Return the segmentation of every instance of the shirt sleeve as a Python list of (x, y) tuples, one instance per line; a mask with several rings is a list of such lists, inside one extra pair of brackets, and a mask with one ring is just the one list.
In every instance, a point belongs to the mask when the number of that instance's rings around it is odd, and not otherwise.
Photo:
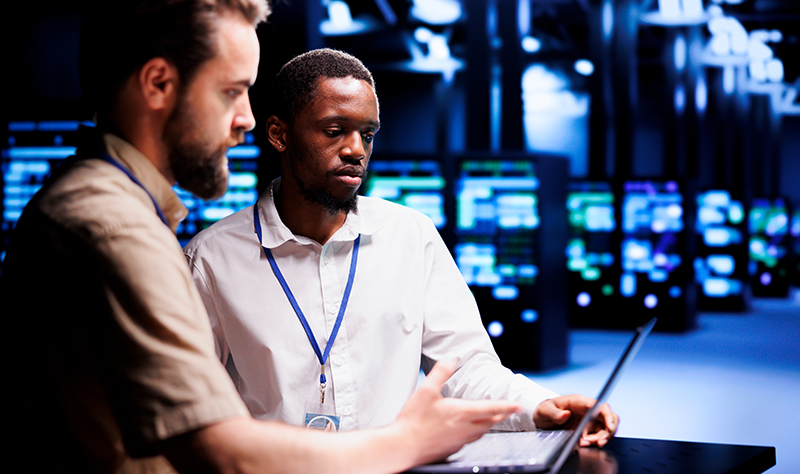
[(103, 279), (102, 287), (113, 318), (99, 321), (98, 333), (104, 337), (96, 342), (103, 367), (107, 371), (109, 399), (128, 449), (134, 454), (137, 448), (215, 423), (229, 417), (248, 414), (230, 378), (214, 353), (212, 335), (205, 309), (195, 287), (177, 241), (169, 229), (156, 220), (152, 222), (140, 221), (134, 215), (126, 225), (104, 229), (95, 234), (95, 241), (90, 245)]
[(494, 428), (505, 430), (532, 430), (536, 428), (533, 422), (533, 413), (538, 404), (557, 395), (535, 383), (522, 374), (516, 374), (502, 365), (482, 324), (476, 301), (442, 239), (432, 226), (432, 231), (425, 248), (426, 281), (425, 290), (425, 318), (423, 337), (423, 370), (427, 373), (436, 361), (453, 357), (459, 357), (458, 371), (446, 382), (443, 391), (445, 395), (468, 399), (505, 399), (520, 402), (525, 408), (525, 412), (512, 416)]

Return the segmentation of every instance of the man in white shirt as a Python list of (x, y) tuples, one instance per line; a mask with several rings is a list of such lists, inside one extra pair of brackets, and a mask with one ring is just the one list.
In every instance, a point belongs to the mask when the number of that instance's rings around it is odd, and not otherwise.
[[(184, 248), (196, 283), (210, 316), (217, 349), (252, 415), (261, 419), (279, 419), (292, 424), (314, 426), (320, 418), (327, 429), (351, 429), (382, 426), (394, 419), (416, 386), (420, 366), (427, 373), (436, 361), (458, 356), (458, 369), (444, 386), (444, 395), (468, 399), (506, 399), (520, 402), (526, 409), (503, 422), (498, 428), (521, 430), (567, 426), (592, 406), (593, 400), (579, 395), (559, 396), (502, 366), (481, 323), (476, 302), (432, 222), (421, 213), (383, 200), (357, 196), (372, 150), (372, 143), (379, 126), (379, 107), (372, 76), (358, 59), (338, 51), (323, 49), (302, 54), (282, 67), (272, 87), (275, 111), (266, 124), (271, 145), (281, 154), (282, 172), (255, 204), (202, 231)], [(581, 444), (605, 444), (617, 428), (618, 417), (606, 406), (596, 429), (584, 436)]]

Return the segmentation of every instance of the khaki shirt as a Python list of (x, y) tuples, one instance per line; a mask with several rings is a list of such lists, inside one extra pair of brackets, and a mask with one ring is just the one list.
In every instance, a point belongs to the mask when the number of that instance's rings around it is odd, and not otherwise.
[(12, 236), (0, 278), (0, 292), (6, 340), (7, 363), (11, 366), (11, 393), (13, 451), (21, 449), (34, 472), (157, 472), (172, 470), (164, 458), (157, 456), (157, 442), (248, 412), (224, 368), (217, 359), (207, 314), (196, 290), (174, 231), (187, 211), (159, 171), (130, 144), (113, 135), (104, 135), (101, 142), (109, 154), (131, 171), (149, 191), (168, 219), (169, 228), (159, 219), (149, 194), (113, 165), (97, 159), (73, 160), (60, 168), (26, 208)]

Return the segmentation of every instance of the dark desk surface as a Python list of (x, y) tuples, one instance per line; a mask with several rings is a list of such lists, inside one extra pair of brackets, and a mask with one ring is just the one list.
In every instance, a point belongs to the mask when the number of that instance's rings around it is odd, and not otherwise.
[(593, 448), (582, 448), (563, 467), (559, 474), (744, 474), (755, 474), (762, 473), (776, 464), (775, 447), (733, 445), (617, 437), (601, 450)]

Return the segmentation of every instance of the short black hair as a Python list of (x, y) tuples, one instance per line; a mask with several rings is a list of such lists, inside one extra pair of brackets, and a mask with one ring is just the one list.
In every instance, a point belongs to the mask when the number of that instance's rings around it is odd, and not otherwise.
[(255, 26), (266, 19), (270, 12), (269, 0), (90, 0), (83, 22), (79, 55), (79, 67), (83, 97), (90, 109), (101, 114), (110, 112), (123, 85), (131, 75), (152, 58), (162, 57), (176, 66), (183, 85), (188, 84), (202, 64), (216, 55), (215, 40), (217, 22), (222, 15), (228, 13), (239, 14)]
[(372, 74), (359, 59), (345, 52), (328, 48), (323, 48), (310, 51), (297, 56), (289, 61), (281, 68), (273, 82), (270, 92), (270, 113), (287, 123), (292, 123), (302, 109), (315, 98), (320, 78), (340, 78), (351, 77), (367, 82), (375, 91), (375, 84)]

